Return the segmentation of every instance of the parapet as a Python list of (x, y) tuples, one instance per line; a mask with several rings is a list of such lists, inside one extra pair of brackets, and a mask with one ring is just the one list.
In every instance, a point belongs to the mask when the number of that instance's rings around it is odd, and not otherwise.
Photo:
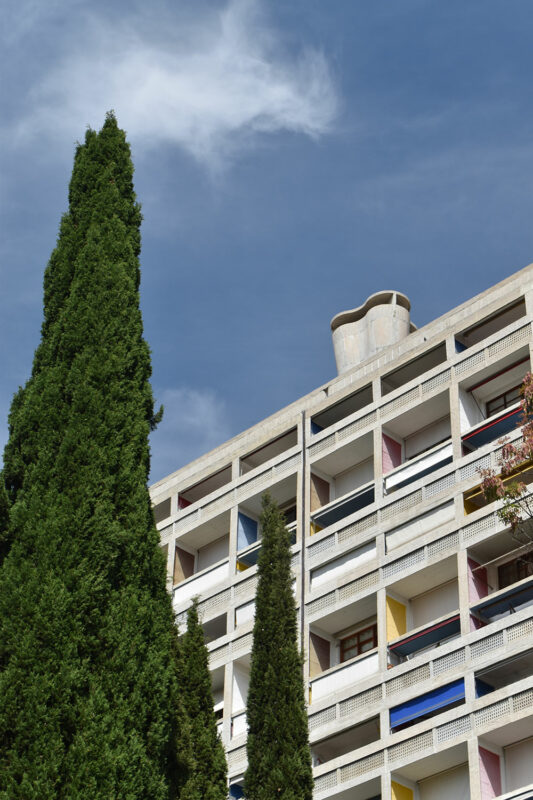
[(343, 374), (383, 349), (398, 342), (417, 328), (410, 320), (410, 302), (406, 295), (395, 291), (382, 291), (371, 295), (364, 304), (357, 308), (339, 313), (331, 321), (333, 344), (338, 373)]

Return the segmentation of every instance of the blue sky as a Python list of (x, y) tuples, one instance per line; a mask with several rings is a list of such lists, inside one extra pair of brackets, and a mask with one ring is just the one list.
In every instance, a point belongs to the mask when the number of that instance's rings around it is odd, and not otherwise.
[(338, 311), (357, 306), (378, 289), (395, 288), (411, 297), (413, 321), (420, 326), (533, 261), (533, 4), (522, 0), (383, 0), (188, 0), (104, 3), (97, 0), (4, 0), (1, 34), (0, 197), (0, 340), (1, 344), (0, 445), (5, 442), (7, 413), (13, 392), (29, 375), (42, 315), (42, 276), (65, 208), (75, 140), (82, 140), (87, 125), (100, 128), (107, 110), (114, 109), (132, 144), (137, 192), (143, 207), (142, 300), (146, 336), (153, 351), (153, 384), (156, 398), (166, 406), (165, 419), (151, 441), (154, 481), (335, 376), (329, 321)]

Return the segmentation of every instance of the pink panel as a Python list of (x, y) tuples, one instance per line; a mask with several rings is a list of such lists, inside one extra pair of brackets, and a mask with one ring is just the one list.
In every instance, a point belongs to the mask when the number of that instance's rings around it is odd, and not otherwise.
[(483, 747), (479, 747), (480, 768), (481, 790), (481, 794), (482, 800), (491, 800), (502, 793), (500, 762), (500, 758), (497, 754), (487, 750)]
[(402, 463), (401, 454), (401, 444), (397, 442), (385, 434), (383, 432), (382, 439), (382, 464), (383, 474), (387, 473)]
[(479, 563), (468, 557), (468, 570), (469, 594), (470, 602), (474, 602), (488, 595), (488, 586), (487, 571), (485, 567), (479, 567)]

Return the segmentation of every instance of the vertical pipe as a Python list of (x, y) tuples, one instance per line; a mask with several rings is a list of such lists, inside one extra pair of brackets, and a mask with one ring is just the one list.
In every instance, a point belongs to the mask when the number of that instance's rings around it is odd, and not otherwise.
[(304, 410), (301, 415), (302, 423), (302, 470), (301, 493), (301, 543), (300, 566), (300, 642), (302, 658), (302, 669), (304, 669), (304, 625), (305, 581), (306, 580), (305, 571), (306, 525), (306, 474), (307, 470), (306, 459), (306, 416)]

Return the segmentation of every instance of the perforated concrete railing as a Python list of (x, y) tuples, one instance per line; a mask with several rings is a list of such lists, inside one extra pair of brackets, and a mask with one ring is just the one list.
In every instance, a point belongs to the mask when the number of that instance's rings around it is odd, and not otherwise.
[[(480, 729), (488, 730), (492, 727), (499, 727), (506, 722), (506, 718), (529, 712), (533, 707), (533, 688), (526, 688), (504, 699), (489, 703), (462, 716), (414, 736), (360, 758), (356, 758), (347, 764), (317, 776), (314, 782), (315, 795), (321, 794), (363, 776), (368, 776), (385, 766), (398, 768), (401, 763), (421, 758), (426, 751), (437, 751), (448, 746), (449, 741)], [(486, 697), (480, 700), (486, 702)]]
[[(436, 653), (432, 659), (403, 673), (367, 690), (353, 695), (309, 715), (309, 728), (311, 732), (331, 722), (338, 721), (357, 712), (360, 719), (362, 710), (365, 716), (375, 714), (375, 706), (385, 700), (387, 706), (396, 703), (395, 695), (407, 689), (417, 687), (417, 693), (422, 691), (422, 685), (430, 680), (433, 688), (436, 684), (435, 680), (469, 661), (474, 665), (488, 654), (501, 650), (504, 654), (510, 646), (520, 641), (529, 642), (533, 635), (533, 618), (529, 617), (517, 623), (510, 618), (506, 626), (496, 632), (483, 635), (476, 634), (476, 640), (465, 646), (461, 646), (443, 656)], [(388, 698), (393, 698), (391, 703), (387, 703)]]
[(225, 644), (209, 652), (209, 666), (212, 668), (231, 659), (234, 659), (251, 651), (253, 639), (252, 633), (248, 633)]
[(302, 458), (301, 452), (296, 452), (287, 457), (277, 457), (277, 461), (269, 462), (260, 473), (250, 478), (243, 476), (239, 481), (236, 486), (223, 492), (211, 500), (206, 500), (195, 510), (180, 516), (173, 524), (173, 534), (182, 533), (223, 512), (229, 510), (232, 506), (270, 486), (278, 480), (297, 470), (301, 464)]

